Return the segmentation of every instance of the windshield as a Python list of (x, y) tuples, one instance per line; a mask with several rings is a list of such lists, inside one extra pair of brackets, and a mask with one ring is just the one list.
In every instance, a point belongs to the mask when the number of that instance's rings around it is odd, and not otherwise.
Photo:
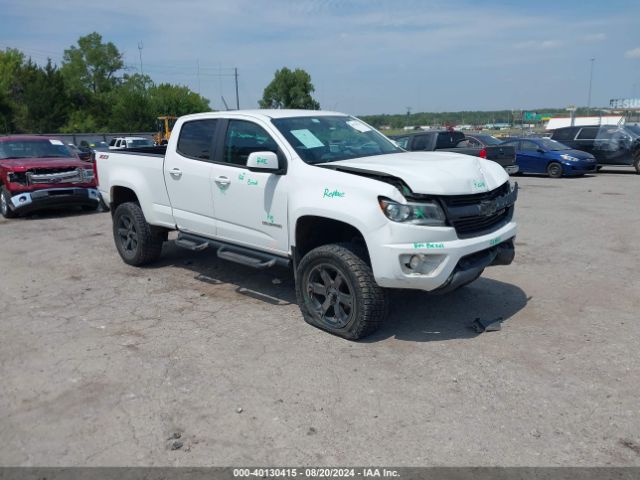
[(540, 138), (537, 140), (541, 146), (546, 150), (554, 151), (567, 150), (571, 148), (557, 141), (551, 139), (545, 138)]
[(137, 139), (133, 140), (127, 140), (127, 143), (126, 141), (128, 147), (136, 147), (153, 146), (153, 142), (149, 140), (143, 139)]
[(475, 137), (485, 145), (497, 145), (502, 143), (502, 141), (491, 135), (473, 135), (472, 138)]
[(640, 136), (640, 125), (627, 125), (626, 128), (626, 130), (630, 131), (632, 133), (636, 136)]
[(276, 119), (272, 120), (273, 123), (305, 162), (311, 164), (337, 161), (369, 156), (393, 153), (400, 153), (404, 151), (395, 145), (388, 139), (380, 133), (353, 117), (345, 116), (310, 116)]
[(0, 142), (0, 159), (21, 158), (74, 158), (74, 156), (68, 148), (60, 140), (15, 140)]

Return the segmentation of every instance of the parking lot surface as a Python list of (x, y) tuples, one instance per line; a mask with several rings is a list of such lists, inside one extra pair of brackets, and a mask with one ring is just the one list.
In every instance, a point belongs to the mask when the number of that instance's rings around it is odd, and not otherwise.
[[(113, 245), (109, 213), (54, 212), (10, 221), (0, 220), (0, 464), (50, 466), (75, 465), (524, 465), (640, 465), (640, 274), (640, 178), (629, 169), (614, 169), (600, 175), (574, 179), (516, 178), (522, 188), (517, 206), (519, 229), (515, 264), (487, 269), (481, 279), (454, 293), (438, 297), (419, 292), (395, 292), (390, 318), (380, 332), (360, 342), (348, 342), (306, 325), (295, 302), (292, 274), (285, 270), (257, 271), (217, 259), (213, 252), (192, 253), (167, 242), (160, 263), (140, 270), (123, 264)], [(504, 318), (502, 331), (477, 334), (469, 326), (475, 318)]]

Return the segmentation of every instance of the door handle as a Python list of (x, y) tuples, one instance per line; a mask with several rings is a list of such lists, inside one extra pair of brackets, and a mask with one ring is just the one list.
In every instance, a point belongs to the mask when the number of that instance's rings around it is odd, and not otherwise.
[(221, 186), (227, 186), (230, 184), (230, 180), (228, 177), (224, 176), (219, 176), (215, 178), (214, 182)]
[(169, 173), (173, 178), (178, 179), (182, 176), (182, 171), (178, 168), (174, 168), (170, 170), (169, 169)]

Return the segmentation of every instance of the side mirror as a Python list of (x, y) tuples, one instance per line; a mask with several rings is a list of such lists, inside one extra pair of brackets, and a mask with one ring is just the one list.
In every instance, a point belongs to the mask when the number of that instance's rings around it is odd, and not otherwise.
[(269, 151), (262, 152), (254, 152), (249, 155), (246, 165), (249, 170), (253, 172), (281, 173), (280, 164), (277, 154)]
[(544, 154), (545, 152), (546, 151), (540, 148), (539, 149), (538, 147), (537, 152), (540, 153)]

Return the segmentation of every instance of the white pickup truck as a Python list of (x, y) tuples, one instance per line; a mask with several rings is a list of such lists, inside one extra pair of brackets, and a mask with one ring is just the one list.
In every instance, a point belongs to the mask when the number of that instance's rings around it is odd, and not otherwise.
[(144, 265), (157, 259), (170, 230), (178, 230), (177, 245), (193, 250), (215, 249), (219, 258), (257, 268), (279, 265), (293, 267), (299, 306), (306, 322), (348, 339), (358, 339), (375, 331), (386, 316), (388, 288), (417, 289), (440, 293), (449, 292), (478, 278), (486, 266), (512, 263), (516, 228), (513, 216), (518, 190), (502, 167), (494, 162), (456, 153), (406, 152), (367, 124), (353, 117), (336, 112), (285, 110), (258, 110), (196, 114), (179, 118), (167, 146), (128, 152), (100, 152), (96, 157), (99, 190), (112, 211), (114, 242), (123, 260), (130, 265)]

